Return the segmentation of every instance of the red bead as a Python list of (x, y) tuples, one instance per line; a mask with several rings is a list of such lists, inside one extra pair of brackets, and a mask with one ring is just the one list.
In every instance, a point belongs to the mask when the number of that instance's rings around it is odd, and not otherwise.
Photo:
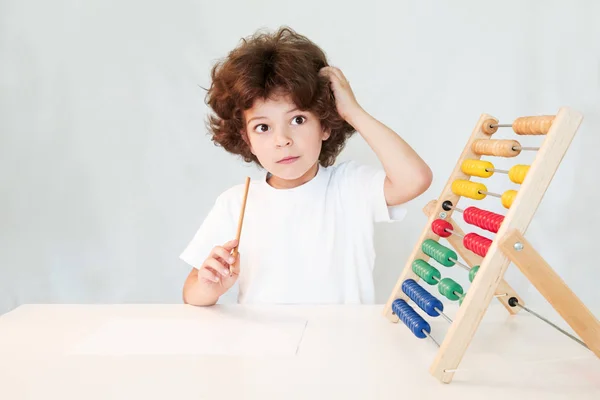
[(464, 210), (463, 215), (465, 221), (470, 224), (492, 232), (497, 233), (503, 221), (504, 216), (488, 211), (480, 209), (476, 207), (469, 207)]
[(436, 234), (441, 237), (448, 237), (450, 236), (453, 229), (452, 225), (447, 221), (442, 219), (437, 219), (432, 222), (432, 231)]
[(492, 244), (492, 240), (474, 233), (470, 233), (464, 236), (463, 242), (464, 246), (476, 254), (480, 255), (481, 257), (485, 257), (489, 248)]

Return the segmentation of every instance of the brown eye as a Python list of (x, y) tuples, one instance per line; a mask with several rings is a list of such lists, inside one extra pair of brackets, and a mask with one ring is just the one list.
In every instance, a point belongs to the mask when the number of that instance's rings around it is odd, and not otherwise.
[(297, 116), (292, 119), (293, 124), (297, 124), (299, 125), (306, 121), (306, 118), (303, 116)]
[(255, 127), (255, 131), (261, 133), (267, 132), (269, 128), (268, 125), (264, 124), (260, 124)]

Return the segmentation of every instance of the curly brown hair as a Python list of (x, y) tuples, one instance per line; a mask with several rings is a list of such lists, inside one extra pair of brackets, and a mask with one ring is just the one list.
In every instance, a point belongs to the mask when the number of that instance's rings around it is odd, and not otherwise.
[(315, 113), (320, 120), (323, 129), (330, 132), (330, 136), (323, 144), (318, 162), (323, 166), (333, 165), (337, 156), (344, 147), (347, 140), (356, 130), (340, 116), (336, 108), (335, 99), (327, 78), (319, 75), (319, 71), (328, 64), (324, 51), (306, 37), (297, 33), (289, 27), (282, 27), (274, 33), (257, 31), (254, 35), (242, 39), (241, 43), (229, 53), (227, 57), (214, 65), (211, 71), (212, 82), (206, 97), (206, 101), (215, 114), (208, 117), (208, 129), (214, 143), (231, 153), (239, 155), (247, 162), (254, 162), (262, 167), (250, 150), (245, 130), (244, 111), (252, 107), (256, 98), (265, 100), (275, 93), (288, 95), (299, 109)]

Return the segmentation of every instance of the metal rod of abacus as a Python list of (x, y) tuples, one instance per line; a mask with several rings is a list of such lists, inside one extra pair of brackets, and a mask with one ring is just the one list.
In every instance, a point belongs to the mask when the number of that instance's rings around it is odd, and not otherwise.
[(578, 343), (584, 347), (588, 349), (590, 348), (582, 341), (578, 338), (569, 333), (550, 321), (525, 306), (521, 305), (515, 297), (511, 297), (509, 300), (509, 305), (518, 307), (526, 311), (545, 322), (565, 335)]
[(434, 310), (438, 312), (444, 319), (446, 319), (447, 322), (452, 323), (453, 321), (446, 315), (440, 310), (436, 307), (434, 307)]
[(460, 266), (468, 271), (470, 271), (471, 268), (468, 266), (462, 263), (461, 262), (450, 257), (448, 257), (448, 260), (451, 261)]
[(440, 345), (427, 331), (423, 330), (421, 331), (428, 337), (439, 347), (440, 347)]
[(490, 168), (491, 169), (486, 168), (485, 171), (488, 172), (492, 172), (503, 173), (508, 174), (509, 172), (508, 170), (504, 170), (500, 169)]
[(492, 128), (499, 127), (512, 127), (512, 124), (490, 124), (490, 125)]
[[(453, 205), (452, 204), (450, 201), (446, 200), (447, 201), (444, 201), (442, 205), (442, 209), (445, 211), (448, 211), (453, 210), (462, 213), (464, 213), (464, 210)], [(445, 218), (447, 216), (443, 215), (445, 216), (441, 216), (441, 218)]]
[(495, 193), (484, 191), (480, 191), (482, 190), (478, 191), (478, 193), (487, 195), (492, 196), (499, 198), (502, 198), (502, 195)]
[(526, 147), (520, 146), (518, 147), (514, 146), (511, 148), (515, 151), (520, 151), (518, 150), (524, 151), (522, 150), (536, 151), (540, 149), (540, 147)]
[(454, 235), (456, 235), (462, 238), (464, 238), (464, 235), (461, 234), (457, 232), (455, 232), (452, 230), (444, 229), (444, 231)]

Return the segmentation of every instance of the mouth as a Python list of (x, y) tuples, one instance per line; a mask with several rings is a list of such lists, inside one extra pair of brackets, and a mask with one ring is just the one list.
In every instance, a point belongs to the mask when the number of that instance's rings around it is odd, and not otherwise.
[(300, 157), (296, 157), (290, 156), (288, 157), (286, 157), (281, 159), (276, 163), (283, 164), (289, 164), (294, 162)]

